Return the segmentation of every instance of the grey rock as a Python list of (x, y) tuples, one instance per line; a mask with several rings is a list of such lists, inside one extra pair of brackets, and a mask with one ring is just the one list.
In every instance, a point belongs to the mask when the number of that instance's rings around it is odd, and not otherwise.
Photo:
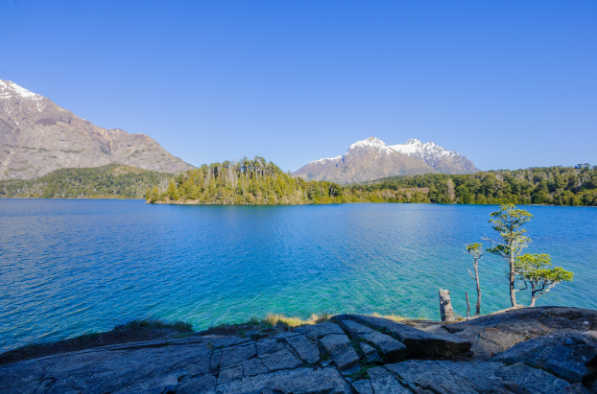
[(377, 362), (381, 361), (381, 358), (376, 350), (371, 346), (364, 342), (361, 342), (359, 345), (365, 357), (366, 361), (370, 363)]
[(528, 392), (540, 394), (553, 394), (560, 393), (569, 387), (569, 383), (543, 370), (535, 369), (521, 363), (502, 367), (496, 371), (496, 375), (507, 381), (516, 383), (520, 387)]
[[(529, 311), (529, 315), (537, 317), (536, 321), (524, 314), (506, 315), (513, 327), (506, 333), (535, 336), (531, 340), (514, 345), (491, 360), (477, 359), (470, 361), (428, 360), (414, 359), (368, 369), (369, 380), (352, 382), (355, 375), (349, 375), (361, 368), (354, 341), (350, 341), (338, 325), (327, 322), (323, 328), (308, 327), (278, 340), (269, 338), (256, 341), (232, 337), (222, 338), (214, 335), (170, 340), (167, 347), (162, 340), (113, 345), (46, 357), (0, 366), (0, 393), (5, 394), (69, 393), (157, 394), (172, 393), (320, 393), (415, 393), (419, 394), (478, 393), (504, 394), (509, 393), (597, 393), (597, 384), (593, 372), (597, 367), (597, 357), (594, 352), (597, 332), (580, 332), (577, 327), (592, 326), (591, 313), (562, 308), (567, 313), (554, 312), (557, 324), (548, 321), (546, 312)], [(410, 322), (426, 330), (449, 337), (477, 327), (483, 336), (490, 330), (500, 331), (505, 316), (471, 319), (467, 324), (439, 324), (431, 322)], [(358, 340), (364, 358), (371, 362), (378, 351), (360, 337), (376, 333), (387, 336), (374, 330), (379, 324), (349, 324), (343, 324), (348, 333)], [(313, 368), (300, 367), (309, 360), (315, 360), (314, 341), (319, 341), (321, 350), (332, 356), (330, 360), (315, 362)], [(447, 326), (452, 334), (441, 333)], [(521, 324), (524, 330), (519, 332), (516, 324)], [(408, 326), (418, 335), (420, 330)], [(548, 332), (547, 336), (536, 336), (542, 332)], [(386, 325), (383, 332), (392, 333)], [(404, 336), (415, 336), (411, 330)], [(399, 334), (393, 334), (394, 340), (398, 340)], [(495, 346), (508, 346), (506, 342)]]
[(270, 355), (265, 355), (261, 357), (261, 360), (266, 367), (271, 371), (296, 368), (302, 365), (302, 362), (298, 359), (288, 350), (285, 348), (275, 353)]
[(374, 394), (411, 394), (410, 390), (406, 388), (387, 370), (382, 367), (376, 367), (368, 370), (369, 375), (372, 389)]
[(389, 362), (394, 362), (401, 361), (406, 355), (406, 347), (404, 344), (389, 336), (376, 331), (370, 328), (351, 320), (339, 320), (339, 324), (346, 330), (353, 339), (357, 339), (365, 342), (373, 346), (379, 350), (384, 359)]
[(210, 354), (200, 355), (197, 359), (195, 359), (193, 363), (185, 367), (188, 376), (192, 377), (195, 376), (210, 373), (210, 368), (211, 356)]
[(222, 356), (220, 368), (222, 369), (241, 363), (246, 360), (257, 355), (255, 344), (251, 344), (244, 346), (224, 349)]
[(361, 380), (353, 382), (352, 385), (353, 389), (359, 394), (373, 394), (373, 393), (370, 380), (366, 379), (368, 380)]
[(577, 383), (569, 386), (564, 389), (562, 393), (565, 394), (590, 394), (590, 392), (581, 383)]
[(349, 370), (358, 368), (360, 363), (360, 359), (357, 353), (351, 346), (341, 352), (332, 355), (332, 359), (339, 371), (343, 371), (354, 372)]
[(294, 350), (303, 361), (310, 364), (314, 364), (318, 362), (320, 355), (318, 347), (313, 343), (308, 340), (305, 336), (301, 335), (286, 338), (286, 341)]
[(401, 342), (406, 346), (408, 358), (450, 358), (462, 355), (470, 350), (471, 345), (470, 341), (449, 334), (433, 333), (429, 333), (409, 326), (385, 319), (376, 317), (359, 315), (341, 315), (334, 317), (339, 320), (351, 320), (377, 330), (383, 331)]
[(280, 342), (275, 339), (263, 339), (256, 342), (256, 351), (259, 356), (267, 354), (272, 354), (284, 349), (284, 345)]
[(465, 321), (443, 326), (447, 330), (457, 336), (472, 342), (472, 350), (476, 359), (487, 359), (498, 353), (506, 350), (520, 342), (546, 335), (566, 331), (576, 331), (597, 330), (597, 311), (574, 308), (552, 307), (536, 307), (532, 308), (518, 308), (470, 319)]
[(263, 364), (262, 360), (257, 358), (252, 358), (254, 359), (247, 360), (243, 362), (243, 371), (245, 376), (253, 376), (269, 372), (269, 369)]
[(243, 377), (243, 364), (237, 364), (226, 368), (222, 368), (219, 374), (217, 381), (218, 385), (221, 384), (227, 383), (231, 381), (239, 379)]
[(89, 122), (60, 107), (47, 98), (36, 94), (21, 96), (12, 81), (0, 81), (4, 93), (11, 92), (0, 96), (0, 179), (32, 179), (62, 168), (73, 168), (96, 167), (114, 163), (119, 163), (162, 172), (175, 173), (194, 168), (172, 155), (151, 138), (142, 134), (131, 134), (119, 129), (106, 129), (96, 126)]
[(351, 393), (351, 389), (348, 383), (344, 382), (336, 370), (328, 368), (322, 370), (305, 372), (302, 376), (289, 376), (278, 378), (267, 383), (263, 393), (311, 394), (320, 393)]
[(320, 339), (320, 342), (325, 350), (332, 355), (341, 353), (347, 348), (351, 346), (350, 340), (347, 336), (342, 333), (341, 335), (331, 334), (333, 335), (328, 335)]
[(282, 340), (299, 335), (301, 335), (301, 334), (297, 332), (289, 331), (290, 332), (285, 332), (272, 336), (272, 338), (278, 340), (278, 341)]
[(308, 368), (300, 368), (295, 370), (283, 371), (279, 371), (267, 374), (244, 378), (240, 380), (217, 386), (217, 394), (259, 393), (270, 394), (277, 393), (309, 394), (314, 393), (346, 394), (351, 393), (351, 387), (342, 379), (337, 370), (330, 368), (315, 371)]
[(222, 358), (223, 351), (221, 350), (215, 350), (211, 356), (210, 362), (209, 369), (211, 373), (216, 373), (219, 371)]
[(337, 324), (326, 322), (319, 324), (300, 327), (293, 330), (294, 333), (298, 333), (304, 335), (313, 340), (321, 338), (321, 337), (333, 334), (340, 335), (344, 335), (344, 332)]
[(570, 385), (566, 382), (544, 371), (535, 369), (523, 364), (507, 366), (497, 362), (463, 362), (420, 360), (410, 360), (396, 364), (387, 364), (383, 367), (391, 372), (413, 391), (417, 393), (456, 394), (503, 393), (559, 393)]
[(358, 355), (351, 345), (350, 341), (346, 335), (330, 334), (320, 339), (320, 342), (325, 350), (330, 353), (335, 364), (340, 371), (348, 370), (354, 368), (359, 365), (360, 361)]
[(514, 332), (507, 330), (503, 330), (493, 327), (483, 327), (471, 326), (454, 333), (455, 336), (471, 342), (471, 349), (475, 359), (486, 360), (498, 353), (506, 350), (515, 345), (528, 339), (528, 337), (522, 333)]
[(510, 364), (521, 362), (531, 366), (545, 370), (571, 383), (578, 383), (597, 378), (597, 337), (587, 333), (566, 332), (554, 335), (549, 335), (529, 340), (518, 344), (494, 357), (493, 360), (500, 361)]
[(216, 378), (210, 375), (206, 375), (198, 378), (191, 378), (184, 381), (179, 384), (176, 389), (176, 394), (215, 394)]

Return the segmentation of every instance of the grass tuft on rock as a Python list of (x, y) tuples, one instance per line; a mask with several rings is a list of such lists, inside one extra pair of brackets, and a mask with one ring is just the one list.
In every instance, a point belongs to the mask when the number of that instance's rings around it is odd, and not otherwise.
[(300, 318), (296, 317), (289, 317), (283, 314), (277, 314), (271, 313), (267, 315), (263, 320), (262, 318), (262, 323), (267, 325), (273, 327), (280, 325), (285, 325), (289, 327), (297, 327), (307, 325), (313, 325), (318, 324), (329, 321), (333, 314), (325, 312), (320, 314), (312, 314), (309, 318), (304, 320)]
[(410, 320), (407, 317), (399, 315), (393, 314), (389, 314), (383, 315), (376, 312), (370, 315), (371, 316), (376, 317), (383, 318), (397, 322), (402, 322), (406, 320)]
[(135, 319), (124, 324), (116, 325), (112, 331), (129, 331), (149, 329), (169, 329), (177, 331), (184, 333), (189, 332), (193, 332), (192, 325), (191, 323), (179, 321), (171, 322), (165, 322), (160, 320), (150, 319)]

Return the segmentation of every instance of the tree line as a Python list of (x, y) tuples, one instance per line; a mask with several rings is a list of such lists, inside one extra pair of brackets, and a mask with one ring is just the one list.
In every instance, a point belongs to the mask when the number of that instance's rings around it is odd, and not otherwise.
[(425, 198), (431, 202), (446, 203), (477, 204), (536, 204), (597, 206), (597, 166), (592, 167), (588, 164), (580, 164), (573, 167), (565, 167), (559, 166), (523, 169), (514, 171), (506, 170), (489, 171), (463, 175), (431, 174), (408, 176), (399, 176), (384, 178), (359, 185), (350, 186), (351, 189), (361, 189), (369, 193), (378, 193), (382, 195), (386, 190), (399, 190), (405, 188), (429, 188)]
[(173, 174), (162, 173), (119, 164), (111, 164), (93, 168), (76, 168), (60, 169), (33, 180), (6, 180), (0, 181), (0, 197), (9, 198), (93, 198), (140, 199), (144, 198), (146, 189), (154, 185), (160, 189), (165, 191), (168, 180)]
[(411, 188), (396, 190), (370, 191), (362, 187), (343, 187), (334, 182), (322, 181), (306, 181), (299, 177), (295, 178), (289, 172), (285, 173), (278, 166), (258, 156), (253, 159), (244, 158), (238, 161), (228, 161), (202, 166), (177, 175), (171, 178), (166, 189), (161, 191), (159, 187), (148, 188), (145, 195), (149, 203), (176, 203), (187, 202), (205, 204), (319, 204), (365, 202), (431, 202), (426, 195), (428, 188)]

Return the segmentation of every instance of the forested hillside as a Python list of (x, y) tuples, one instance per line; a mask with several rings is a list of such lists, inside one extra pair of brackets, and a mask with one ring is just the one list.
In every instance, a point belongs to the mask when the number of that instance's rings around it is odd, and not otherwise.
[(165, 192), (155, 188), (147, 190), (146, 197), (149, 202), (223, 204), (307, 204), (363, 202), (430, 203), (498, 204), (507, 203), (524, 204), (597, 205), (597, 168), (588, 166), (536, 168), (512, 171), (506, 170), (483, 172), (466, 175), (430, 174), (384, 178), (363, 184), (340, 186), (336, 183), (325, 181), (306, 181), (283, 172), (275, 165), (259, 156), (252, 160), (244, 159), (239, 162), (216, 163), (182, 173), (171, 179)]
[(504, 203), (525, 204), (582, 205), (597, 206), (597, 167), (590, 166), (533, 168), (513, 171), (503, 170), (464, 175), (431, 174), (391, 177), (365, 183), (341, 186), (334, 182), (322, 181), (306, 181), (284, 172), (274, 164), (260, 157), (251, 160), (245, 159), (235, 162), (216, 163), (182, 173), (176, 176), (117, 164), (94, 168), (61, 169), (34, 180), (12, 180), (0, 181), (0, 197), (23, 198), (145, 198), (151, 203), (247, 204), (316, 204), (362, 202), (429, 203), (500, 204)]
[(533, 168), (512, 171), (508, 170), (491, 171), (465, 175), (430, 174), (410, 176), (403, 176), (384, 178), (361, 185), (350, 186), (352, 190), (362, 190), (367, 193), (376, 193), (383, 196), (389, 192), (396, 192), (403, 188), (430, 188), (427, 197), (430, 201), (443, 203), (498, 204), (504, 203), (525, 204), (584, 205), (597, 206), (597, 166), (591, 167), (588, 163), (572, 167), (553, 167)]
[(167, 181), (172, 175), (119, 164), (112, 164), (93, 168), (74, 168), (57, 170), (34, 180), (10, 180), (0, 181), (0, 197), (19, 198), (122, 198), (131, 199), (144, 197), (146, 189), (155, 185), (162, 190), (166, 189)]

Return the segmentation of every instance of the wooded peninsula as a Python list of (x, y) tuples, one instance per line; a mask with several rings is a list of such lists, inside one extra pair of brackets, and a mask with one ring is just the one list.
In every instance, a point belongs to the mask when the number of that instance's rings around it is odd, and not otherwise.
[(261, 156), (256, 158), (205, 165), (176, 175), (146, 170), (119, 164), (113, 164), (95, 168), (62, 169), (33, 180), (10, 180), (0, 181), (0, 198), (119, 198), (126, 199), (143, 198), (152, 203), (241, 204), (319, 204), (369, 202), (404, 203), (482, 204), (536, 204), (597, 206), (597, 167), (584, 164), (571, 167), (549, 167), (512, 170), (487, 171), (464, 175), (432, 174), (388, 177), (359, 184), (342, 185), (325, 181), (306, 181), (301, 178), (295, 178)]

